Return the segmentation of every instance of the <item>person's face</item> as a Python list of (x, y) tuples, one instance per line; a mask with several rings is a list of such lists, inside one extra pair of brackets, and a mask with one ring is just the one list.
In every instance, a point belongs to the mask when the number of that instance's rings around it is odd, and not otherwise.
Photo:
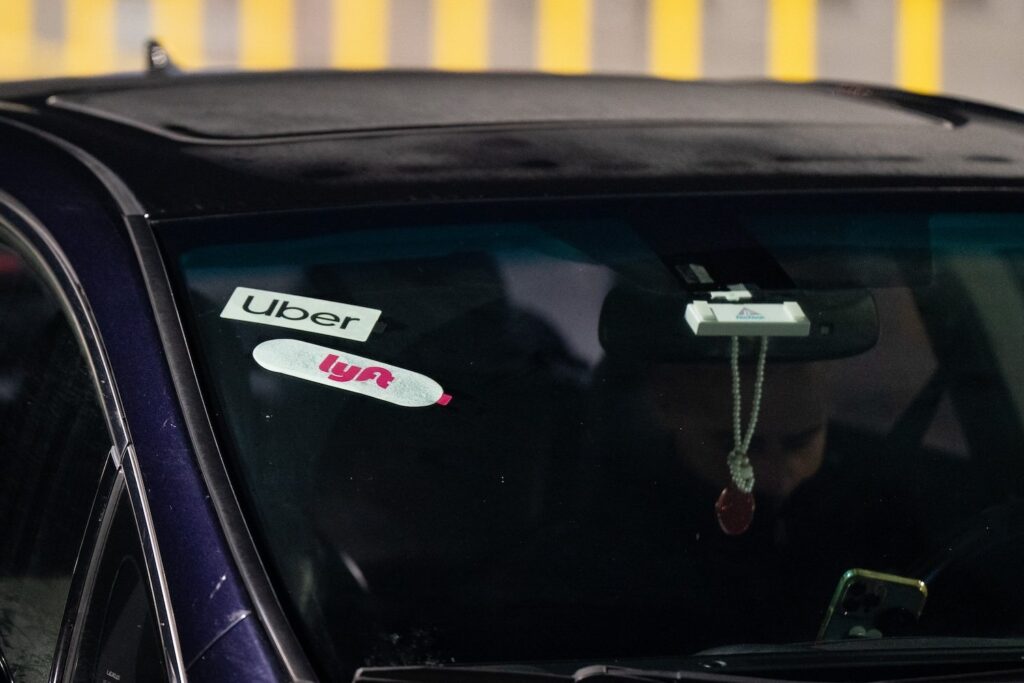
[[(826, 410), (821, 367), (812, 363), (771, 365), (770, 361), (766, 370), (760, 415), (748, 454), (755, 473), (755, 493), (778, 502), (785, 500), (799, 484), (813, 476), (821, 468), (826, 438)], [(687, 467), (700, 478), (716, 486), (724, 487), (730, 480), (726, 459), (733, 446), (731, 375), (727, 360), (718, 365), (660, 365), (653, 370), (651, 385), (660, 420), (672, 432), (677, 452)], [(748, 365), (742, 369), (742, 427), (745, 434), (748, 427), (753, 386), (753, 368)]]

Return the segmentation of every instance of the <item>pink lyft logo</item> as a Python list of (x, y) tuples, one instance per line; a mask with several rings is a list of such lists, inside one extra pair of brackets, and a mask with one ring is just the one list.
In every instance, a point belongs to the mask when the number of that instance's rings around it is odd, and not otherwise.
[[(378, 366), (372, 366), (364, 368), (339, 361), (339, 355), (329, 353), (319, 365), (321, 371), (328, 374), (328, 379), (338, 382), (347, 382), (354, 381), (365, 382), (374, 380), (381, 389), (387, 389), (396, 377), (388, 370)], [(442, 393), (440, 397), (436, 400), (436, 404), (444, 406), (449, 404), (452, 398), (450, 394)]]
[(384, 362), (294, 339), (273, 339), (258, 344), (253, 350), (253, 358), (262, 367), (270, 371), (381, 400), (400, 406), (414, 408), (435, 405), (448, 405), (452, 399), (436, 381), (422, 374)]
[(320, 370), (328, 374), (329, 379), (340, 382), (376, 380), (376, 384), (383, 389), (387, 389), (394, 378), (393, 374), (385, 368), (374, 366), (363, 369), (358, 366), (347, 364), (343, 362), (338, 362), (338, 356), (330, 353), (319, 365)]

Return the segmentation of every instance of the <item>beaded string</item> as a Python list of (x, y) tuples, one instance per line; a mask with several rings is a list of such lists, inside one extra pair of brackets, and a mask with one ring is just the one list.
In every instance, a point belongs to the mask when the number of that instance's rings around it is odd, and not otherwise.
[(755, 430), (762, 400), (768, 338), (762, 337), (756, 369), (755, 379), (753, 388), (752, 407), (746, 434), (742, 430), (742, 419), (741, 382), (739, 364), (739, 337), (733, 335), (731, 339), (730, 360), (732, 377), (733, 421), (734, 449), (729, 453), (727, 461), (732, 481), (736, 488), (745, 493), (751, 493), (754, 485), (754, 472), (748, 456), (748, 452)]

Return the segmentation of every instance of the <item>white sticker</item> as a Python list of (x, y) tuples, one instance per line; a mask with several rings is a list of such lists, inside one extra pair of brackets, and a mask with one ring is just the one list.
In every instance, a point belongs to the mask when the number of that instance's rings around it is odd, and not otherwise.
[(220, 315), (224, 318), (276, 326), (359, 341), (366, 341), (380, 317), (381, 311), (374, 309), (324, 300), (244, 287), (236, 287)]
[(301, 341), (288, 339), (277, 339), (260, 343), (252, 353), (257, 363), (268, 370), (365, 395), (406, 407), (424, 407), (436, 404), (447, 405), (451, 399), (437, 382), (421, 374), (367, 358)]

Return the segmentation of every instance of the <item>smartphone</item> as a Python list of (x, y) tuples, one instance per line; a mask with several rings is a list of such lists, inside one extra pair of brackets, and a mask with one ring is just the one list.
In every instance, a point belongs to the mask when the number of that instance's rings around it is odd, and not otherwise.
[(927, 596), (927, 587), (923, 581), (864, 569), (850, 569), (844, 573), (839, 582), (819, 631), (817, 641), (825, 641), (890, 636), (911, 635), (923, 609)]

